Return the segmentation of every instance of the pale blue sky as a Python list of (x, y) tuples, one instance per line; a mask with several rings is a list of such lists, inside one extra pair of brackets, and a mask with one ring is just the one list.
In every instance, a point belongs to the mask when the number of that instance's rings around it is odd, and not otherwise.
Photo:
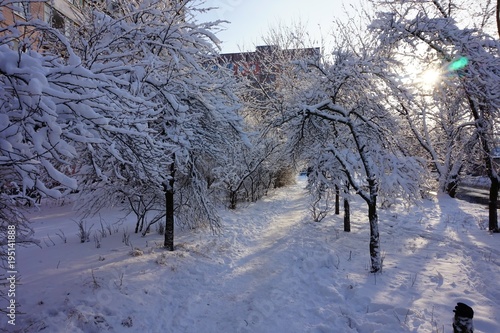
[(205, 0), (205, 7), (220, 7), (199, 19), (205, 21), (211, 21), (219, 19), (232, 22), (223, 26), (227, 29), (217, 34), (218, 38), (223, 42), (221, 51), (225, 53), (243, 51), (253, 51), (255, 46), (263, 44), (261, 37), (267, 35), (270, 26), (276, 26), (280, 23), (287, 26), (294, 22), (300, 22), (306, 26), (308, 30), (318, 41), (319, 46), (320, 35), (327, 36), (331, 30), (333, 21), (338, 18), (345, 18), (344, 4), (347, 9), (354, 3), (359, 1), (339, 0)]

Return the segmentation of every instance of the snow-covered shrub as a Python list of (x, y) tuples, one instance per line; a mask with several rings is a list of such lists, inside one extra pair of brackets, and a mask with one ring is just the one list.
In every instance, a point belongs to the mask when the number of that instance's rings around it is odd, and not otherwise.
[(167, 263), (167, 257), (166, 253), (163, 253), (158, 256), (157, 257), (155, 261), (157, 264), (162, 265), (166, 265)]
[(100, 248), (101, 246), (101, 237), (96, 231), (94, 234), (93, 240), (94, 239), (95, 246), (96, 248)]
[(144, 251), (142, 249), (135, 247), (129, 252), (130, 255), (135, 257), (144, 255)]
[(92, 224), (89, 228), (87, 225), (86, 221), (82, 219), (78, 221), (73, 221), (77, 224), (78, 228), (78, 232), (77, 234), (79, 238), (81, 243), (89, 242), (90, 241), (91, 231), (94, 225)]
[(314, 222), (320, 222), (330, 213), (333, 208), (334, 193), (329, 190), (325, 190), (320, 193), (316, 193), (311, 195), (310, 201), (310, 209)]
[(123, 231), (122, 238), (122, 242), (127, 246), (131, 245), (130, 244), (130, 232), (129, 234), (128, 230), (124, 229)]

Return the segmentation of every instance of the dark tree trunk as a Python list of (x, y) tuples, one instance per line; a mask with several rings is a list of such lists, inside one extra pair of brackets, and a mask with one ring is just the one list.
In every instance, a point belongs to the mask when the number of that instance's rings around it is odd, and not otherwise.
[(368, 206), (368, 213), (370, 228), (370, 243), (371, 271), (372, 273), (376, 273), (382, 270), (382, 264), (380, 250), (380, 238), (379, 231), (377, 210), (376, 206), (377, 190), (377, 185), (375, 180), (369, 179), (370, 198), (367, 202)]
[(450, 181), (447, 183), (446, 187), (446, 191), (449, 195), (451, 198), (455, 198), (456, 196), (458, 185), (458, 176), (456, 175), (452, 177), (451, 177)]
[(175, 162), (172, 162), (170, 169), (170, 178), (167, 183), (164, 184), (165, 198), (165, 205), (166, 218), (164, 247), (170, 251), (174, 251), (174, 194), (175, 172)]
[(344, 198), (343, 202), (344, 206), (344, 230), (345, 232), (349, 232), (351, 231), (350, 214), (350, 207), (349, 200), (345, 198)]
[(500, 187), (498, 177), (490, 177), (491, 181), (490, 191), (489, 196), (489, 230), (493, 232), (500, 232), (498, 225), (498, 213), (497, 208), (498, 194)]
[(237, 203), (237, 191), (234, 191), (230, 190), (229, 197), (230, 202), (229, 205), (229, 209), (236, 209)]
[(500, 0), (497, 0), (496, 13), (496, 17), (497, 29), (499, 37), (500, 39)]
[(335, 215), (339, 215), (340, 213), (340, 191), (338, 186), (336, 184), (335, 187)]
[(350, 204), (348, 199), (347, 199), (350, 186), (348, 182), (346, 182), (344, 193), (345, 193), (344, 204), (344, 231), (346, 232), (350, 232), (351, 230), (350, 211)]
[(376, 203), (369, 203), (369, 213), (370, 235), (370, 246), (371, 268), (371, 272), (374, 273), (381, 271), (381, 260), (379, 243), (380, 241), (378, 223), (378, 216), (376, 210)]
[(138, 218), (136, 223), (135, 232), (136, 233), (140, 232), (139, 231), (140, 222), (140, 218)]
[(135, 229), (135, 233), (137, 233), (139, 232), (139, 228), (140, 226), (142, 213), (141, 212), (141, 204), (142, 200), (139, 196), (138, 204), (137, 202), (137, 207), (134, 206), (134, 204), (133, 200), (129, 197), (128, 199), (130, 206), (132, 210), (135, 214), (137, 218), (136, 226)]
[(142, 232), (143, 230), (145, 218), (145, 215), (144, 215), (142, 216), (141, 217), (141, 218), (139, 230), (140, 231)]
[(497, 207), (499, 184), (499, 180), (491, 154), (491, 146), (492, 142), (488, 139), (488, 133), (492, 133), (492, 126), (483, 115), (487, 112), (478, 108), (472, 99), (468, 97), (470, 107), (475, 120), (476, 127), (478, 130), (479, 140), (481, 144), (483, 152), (483, 158), (487, 174), (491, 181), (489, 200), (489, 230), (492, 232), (499, 232)]
[[(446, 182), (444, 190), (448, 193), (450, 197), (455, 198), (457, 193), (459, 184), (461, 179), (460, 178), (460, 174), (463, 168), (464, 164), (462, 163), (457, 162), (449, 171)], [(466, 145), (465, 151), (467, 151), (472, 149), (468, 146), (472, 146), (470, 140)]]

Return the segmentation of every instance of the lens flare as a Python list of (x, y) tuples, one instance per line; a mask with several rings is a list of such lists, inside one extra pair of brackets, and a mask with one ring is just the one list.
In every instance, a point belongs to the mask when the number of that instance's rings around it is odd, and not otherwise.
[(449, 64), (448, 69), (450, 71), (457, 71), (466, 67), (469, 61), (468, 60), (466, 57), (460, 57), (460, 58), (456, 60)]

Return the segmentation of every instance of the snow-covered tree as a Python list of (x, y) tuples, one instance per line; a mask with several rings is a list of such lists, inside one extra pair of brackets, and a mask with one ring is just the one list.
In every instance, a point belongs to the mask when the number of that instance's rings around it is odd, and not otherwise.
[(275, 97), (280, 83), (279, 74), (287, 67), (293, 66), (293, 60), (301, 59), (300, 51), (284, 48), (285, 44), (269, 40), (268, 45), (258, 46), (256, 52), (229, 59), (222, 57), (217, 72), (225, 72), (229, 68), (237, 67), (237, 85), (235, 85), (235, 91), (242, 105), (239, 113), (245, 119), (245, 129), (248, 134), (248, 142), (229, 148), (231, 159), (231, 172), (221, 179), (221, 180), (229, 198), (229, 207), (235, 208), (238, 201), (255, 201), (267, 193), (271, 187), (280, 187), (295, 182), (295, 165), (290, 153), (285, 150), (285, 134), (271, 124), (272, 120), (272, 114), (282, 113), (284, 105)]
[(227, 152), (230, 159), (230, 165), (217, 168), (217, 181), (224, 190), (224, 195), (227, 199), (229, 208), (234, 210), (239, 202), (249, 201), (254, 202), (266, 194), (271, 187), (275, 186), (278, 175), (283, 165), (279, 160), (281, 145), (273, 139), (262, 137), (258, 135), (249, 135), (250, 144), (241, 144), (229, 147)]
[[(124, 110), (111, 115), (113, 119), (121, 124), (122, 132), (107, 134), (106, 145), (93, 145), (88, 160), (93, 161), (92, 165), (88, 165), (82, 160), (85, 208), (95, 207), (93, 198), (111, 198), (106, 202), (116, 202), (125, 197), (134, 201), (146, 192), (156, 197), (155, 202), (161, 202), (165, 207), (164, 215), (166, 222), (165, 247), (173, 250), (174, 214), (180, 223), (194, 225), (204, 223), (216, 230), (220, 223), (209, 195), (208, 176), (205, 164), (213, 163), (222, 166), (225, 162), (226, 147), (241, 139), (241, 119), (236, 113), (238, 106), (236, 97), (231, 91), (231, 79), (211, 74), (209, 68), (216, 55), (215, 44), (216, 38), (210, 31), (217, 23), (193, 23), (192, 14), (196, 9), (191, 0), (177, 1), (140, 1), (114, 2), (112, 8), (104, 12), (97, 7), (87, 11), (80, 33), (81, 38), (75, 41), (75, 46), (86, 66), (97, 74), (107, 77), (117, 90), (109, 91), (119, 100), (125, 98), (128, 102)], [(112, 146), (114, 151), (107, 150), (107, 146)], [(90, 201), (86, 193), (91, 193)]]
[(429, 160), (429, 163), (438, 175), (438, 186), (440, 191), (448, 193), (451, 197), (455, 196), (459, 180), (459, 175), (469, 161), (467, 157), (471, 155), (471, 150), (475, 144), (473, 129), (473, 124), (468, 118), (466, 107), (459, 98), (454, 95), (457, 91), (455, 85), (442, 84), (435, 89), (440, 89), (439, 100), (429, 99), (428, 94), (418, 92), (409, 99), (407, 94), (394, 108), (400, 111), (401, 117), (407, 121), (407, 132), (412, 134), (407, 138), (419, 155)]
[[(22, 214), (22, 207), (38, 202), (42, 197), (58, 198), (77, 188), (77, 182), (73, 174), (73, 162), (78, 153), (76, 146), (97, 138), (87, 134), (88, 129), (109, 125), (107, 120), (93, 108), (97, 105), (107, 105), (100, 94), (93, 93), (95, 88), (106, 86), (105, 82), (83, 67), (79, 58), (73, 51), (65, 36), (42, 21), (26, 15), (25, 20), (14, 20), (12, 24), (1, 28), (0, 35), (0, 120), (0, 216), (2, 237), (10, 224), (16, 226), (16, 241), (20, 243), (30, 240), (31, 231)], [(15, 6), (12, 2), (1, 2), (0, 8)], [(57, 52), (50, 46), (57, 45)]]
[[(408, 4), (389, 2), (388, 12), (380, 12), (372, 23), (371, 28), (379, 37), (382, 44), (389, 48), (408, 48), (417, 52), (423, 47), (436, 59), (441, 60), (441, 80), (450, 81), (456, 90), (451, 94), (457, 99), (459, 109), (466, 108), (473, 130), (462, 143), (462, 155), (472, 152), (475, 145), (480, 148), (482, 163), (491, 182), (489, 204), (489, 230), (498, 232), (497, 202), (500, 183), (492, 152), (498, 141), (495, 135), (500, 104), (500, 61), (499, 55), (500, 42), (487, 33), (493, 7), (491, 3), (482, 12), (482, 16), (475, 16), (474, 26), (460, 19), (465, 10), (451, 1), (446, 5), (439, 1), (416, 1)], [(460, 170), (459, 165), (449, 176), (456, 179)], [(454, 128), (463, 128), (463, 124), (458, 124)]]
[(367, 203), (370, 231), (370, 255), (372, 272), (379, 272), (382, 268), (377, 208), (378, 197), (382, 196), (386, 200), (395, 200), (402, 198), (409, 200), (416, 200), (420, 198), (420, 189), (424, 184), (422, 178), (424, 171), (420, 160), (409, 155), (394, 133), (400, 132), (400, 125), (387, 100), (390, 90), (387, 83), (391, 77), (385, 77), (386, 59), (377, 53), (377, 44), (375, 40), (358, 32), (356, 36), (363, 42), (355, 45), (349, 41), (338, 45), (336, 50), (332, 53), (333, 62), (309, 61), (298, 62), (295, 70), (287, 73), (290, 77), (282, 78), (282, 89), (279, 95), (283, 97), (285, 106), (283, 114), (277, 114), (277, 120), (288, 135), (288, 143), (297, 148), (302, 157), (312, 162), (313, 172), (321, 176), (321, 183), (332, 189), (336, 186), (347, 189), (347, 185)]

